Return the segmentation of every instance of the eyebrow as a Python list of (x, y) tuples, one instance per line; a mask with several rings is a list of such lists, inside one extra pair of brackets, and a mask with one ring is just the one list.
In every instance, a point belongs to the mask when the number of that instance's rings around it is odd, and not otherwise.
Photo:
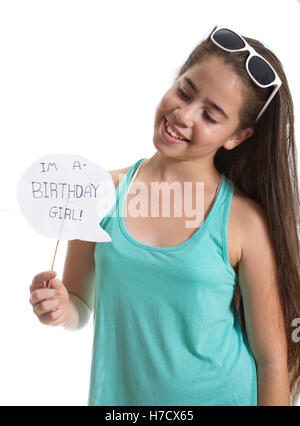
[[(206, 100), (208, 104), (212, 106), (212, 107), (218, 111), (227, 119), (228, 119), (228, 116), (222, 108), (209, 99), (207, 98)], [(184, 77), (184, 79), (197, 94), (199, 93), (199, 91), (197, 87), (195, 85), (188, 77)]]

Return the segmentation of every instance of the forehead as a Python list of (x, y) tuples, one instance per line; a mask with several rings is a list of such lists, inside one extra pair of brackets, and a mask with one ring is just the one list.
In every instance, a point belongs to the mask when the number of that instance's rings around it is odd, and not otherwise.
[(227, 112), (229, 116), (238, 112), (244, 100), (244, 87), (241, 79), (228, 64), (226, 64), (219, 58), (215, 56), (208, 57), (205, 57), (183, 74), (180, 79), (185, 82), (184, 77), (188, 77), (199, 90), (198, 95), (201, 100), (208, 98), (223, 108)]

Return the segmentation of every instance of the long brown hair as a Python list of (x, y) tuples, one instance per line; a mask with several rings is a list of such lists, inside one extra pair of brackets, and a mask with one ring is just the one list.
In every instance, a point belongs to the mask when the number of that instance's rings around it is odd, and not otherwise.
[[(248, 52), (226, 52), (216, 46), (210, 39), (210, 35), (195, 47), (184, 64), (180, 68), (174, 80), (176, 80), (195, 64), (208, 55), (217, 55), (239, 75), (245, 86), (245, 100), (243, 108), (240, 112), (240, 122), (237, 130), (253, 127), (255, 133), (232, 150), (227, 150), (222, 147), (216, 152), (214, 159), (215, 166), (219, 172), (224, 174), (233, 181), (234, 185), (247, 196), (257, 202), (264, 210), (268, 219), (269, 227), (274, 246), (277, 263), (280, 289), (280, 295), (285, 322), (285, 327), (288, 338), (288, 365), (292, 404), (300, 392), (300, 343), (295, 342), (291, 337), (293, 320), (300, 317), (299, 236), (299, 214), (300, 210), (294, 130), (294, 118), (293, 103), (287, 80), (281, 63), (275, 55), (258, 40), (243, 36), (247, 42), (273, 66), (282, 81), (282, 85), (261, 117), (255, 125), (255, 120), (274, 87), (262, 89), (251, 80), (246, 70), (245, 65)], [(238, 285), (233, 300), (243, 331), (246, 335), (243, 304), (240, 287)]]

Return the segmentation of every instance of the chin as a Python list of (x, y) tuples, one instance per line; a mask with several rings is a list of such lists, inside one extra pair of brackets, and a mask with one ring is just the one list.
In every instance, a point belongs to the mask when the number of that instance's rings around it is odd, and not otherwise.
[(159, 138), (154, 137), (153, 140), (153, 144), (157, 151), (156, 153), (156, 155), (158, 151), (163, 157), (173, 159), (178, 159), (180, 158), (178, 153), (174, 152), (177, 150), (172, 150), (165, 144), (159, 140), (157, 139)]

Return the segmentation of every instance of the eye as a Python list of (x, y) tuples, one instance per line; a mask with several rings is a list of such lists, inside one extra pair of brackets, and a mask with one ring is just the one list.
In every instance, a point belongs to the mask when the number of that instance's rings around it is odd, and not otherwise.
[(182, 89), (178, 88), (178, 92), (182, 98), (187, 99), (185, 100), (190, 100), (190, 98)]
[(204, 115), (206, 120), (214, 124), (218, 123), (216, 122), (218, 121), (214, 120), (209, 114), (208, 115), (206, 111), (204, 111)]
[[(217, 124), (217, 121), (212, 118), (206, 111), (204, 111), (204, 115), (206, 120), (207, 121), (213, 124)], [(188, 100), (192, 99), (180, 88), (178, 88), (177, 91), (183, 99)]]

